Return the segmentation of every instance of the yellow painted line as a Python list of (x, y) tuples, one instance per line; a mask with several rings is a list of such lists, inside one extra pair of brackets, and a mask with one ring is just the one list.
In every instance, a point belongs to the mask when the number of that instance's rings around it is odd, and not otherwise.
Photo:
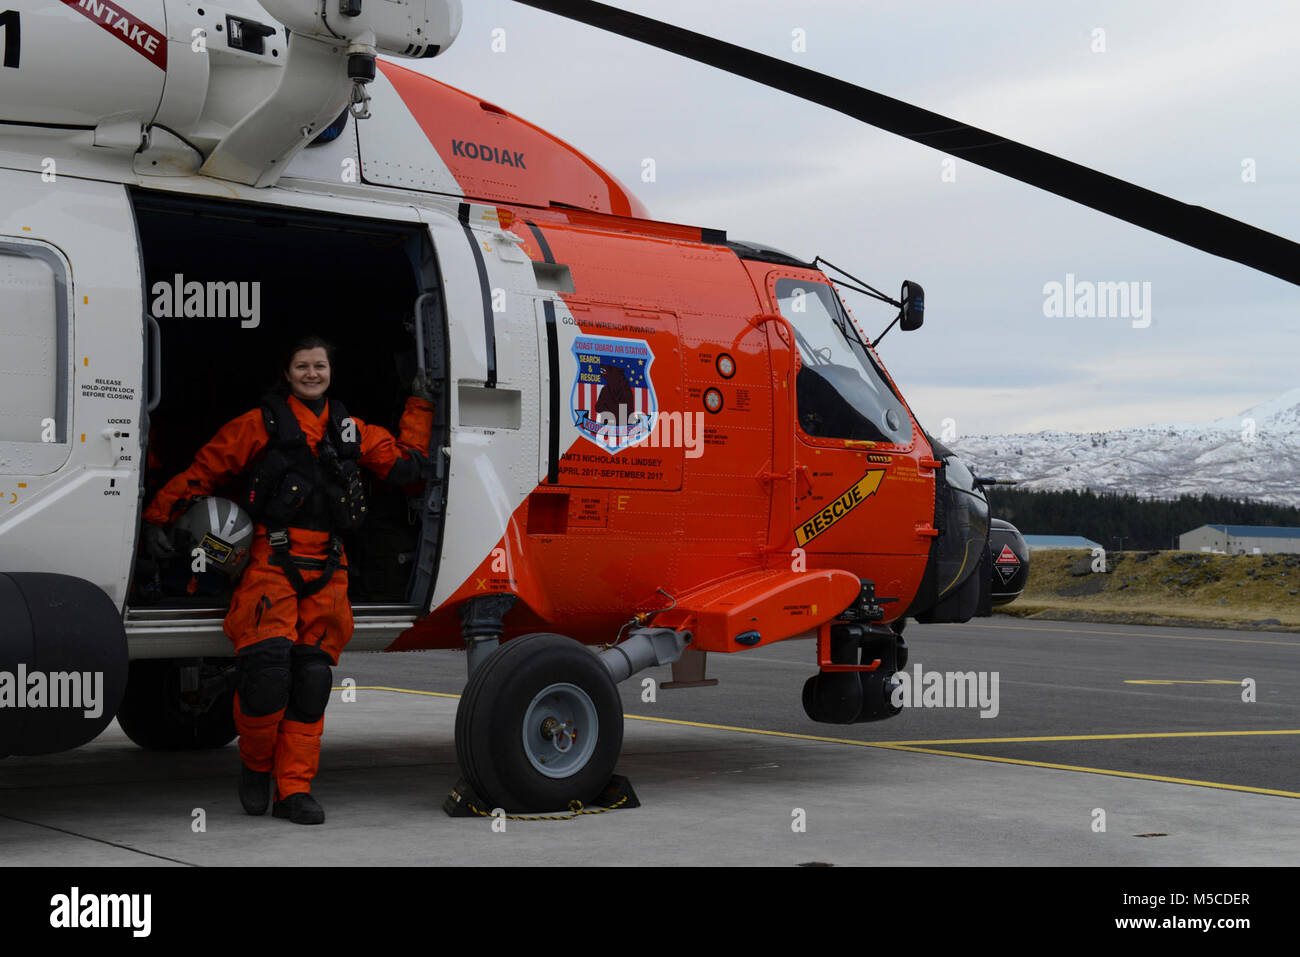
[(1130, 684), (1156, 685), (1195, 684), (1227, 685), (1240, 686), (1244, 679), (1235, 680), (1221, 679), (1188, 680), (1166, 679), (1131, 679), (1124, 682)]
[(1300, 735), (1300, 729), (1131, 733), (1084, 735), (1038, 736), (954, 739), (871, 741), (713, 724), (639, 715), (624, 715), (631, 719), (717, 730), (750, 733), (804, 740), (886, 749), (912, 749), (918, 746), (949, 744), (982, 744), (1114, 740), (1160, 738), (1262, 735)]
[[(798, 734), (791, 732), (774, 731), (734, 726), (730, 726), (638, 715), (625, 714), (624, 717), (629, 719), (718, 730), (774, 736), (831, 743), (838, 743), (862, 746), (880, 746), (873, 743), (847, 739)], [(382, 686), (356, 686), (356, 690), (375, 690), (458, 699), (461, 695)], [(341, 686), (332, 690), (344, 690)]]
[[(948, 751), (914, 746), (922, 742), (875, 742), (715, 724), (657, 717), (625, 714), (625, 718), (658, 723), (838, 744), (915, 753), (954, 757), (1051, 769), (1129, 778), (1295, 798), (1300, 798), (1300, 793), (1280, 790), (1139, 773)], [(1010, 738), (994, 739), (960, 739), (926, 742), (936, 744), (959, 743), (990, 743), (1138, 738), (1286, 734), (1300, 734), (1299, 730), (1285, 730), (1206, 732), (1174, 732), (1166, 733)], [(375, 690), (459, 699), (460, 695), (381, 686), (356, 686), (356, 690)]]
[[(1202, 737), (1279, 735), (1300, 735), (1300, 729), (1125, 733), (1082, 735), (1035, 736), (980, 738), (869, 741), (709, 723), (642, 715), (624, 714), (628, 719), (714, 730), (756, 734), (819, 742), (888, 749), (947, 744), (975, 744), (1020, 743)], [(459, 699), (460, 695), (381, 686), (357, 686), (357, 690), (378, 690)]]
[(455, 694), (382, 686), (358, 686), (349, 687), (337, 686), (331, 689), (335, 691), (352, 690), (374, 690), (387, 691), (408, 694), (459, 699), (461, 695)]
[(624, 717), (629, 719), (715, 730), (747, 733), (829, 743), (845, 744), (864, 747), (876, 747), (888, 749), (893, 745), (850, 739), (742, 727), (731, 726), (639, 715), (624, 714)]
[(1173, 777), (1132, 772), (1052, 763), (923, 748), (900, 747), (895, 750), (919, 753), (946, 756), (1041, 768), (1061, 770), (1203, 787), (1294, 798), (1300, 798), (1300, 793), (1281, 790)]
[[(954, 757), (1042, 768), (1129, 778), (1295, 798), (1300, 798), (1300, 793), (1281, 790), (1123, 771), (966, 753), (911, 746), (903, 742), (871, 742), (726, 726), (634, 715), (625, 715), (634, 719), (722, 730), (737, 731), (798, 739), (847, 744), (863, 747)], [(1084, 740), (1120, 738), (1233, 735), (1238, 734), (1300, 734), (1300, 730), (1237, 732), (1182, 732), (1159, 734), (1114, 735), (1007, 739), (984, 739), (984, 741), (1023, 741)], [(981, 743), (977, 739), (961, 743)], [(953, 741), (933, 743), (959, 743)]]
[[(730, 726), (648, 716), (625, 714), (628, 719), (693, 727), (707, 729), (774, 736), (804, 740), (872, 747), (890, 747), (872, 742), (864, 742), (859, 740), (801, 734), (792, 732), (775, 731), (735, 726)], [(383, 686), (356, 686), (356, 690), (377, 690), (411, 694), (434, 696), (458, 699), (461, 695), (423, 691)], [(344, 690), (341, 686), (332, 690)]]
[(1151, 739), (1197, 737), (1214, 737), (1268, 735), (1300, 735), (1300, 729), (1292, 730), (1278, 730), (1204, 731), (1147, 733), (1125, 733), (1086, 735), (1034, 736), (990, 738), (948, 739), (874, 742), (882, 746), (905, 747), (946, 744), (982, 744), (1117, 740)]
[[(1300, 647), (1300, 641), (1276, 641), (1256, 639), (1242, 639), (1207, 636), (1196, 636), (1138, 633), (1047, 627), (1023, 627), (1018, 630), (1046, 632), (1062, 632), (1074, 634), (1174, 639), (1178, 640), (1209, 641), (1279, 645), (1293, 647)], [(965, 623), (959, 627), (972, 629), (1005, 630), (1000, 626), (984, 626)], [(1196, 625), (1188, 625), (1190, 629)]]

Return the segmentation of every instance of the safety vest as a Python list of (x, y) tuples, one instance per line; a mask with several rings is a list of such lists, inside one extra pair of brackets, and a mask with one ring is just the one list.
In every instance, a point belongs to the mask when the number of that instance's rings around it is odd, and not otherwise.
[[(314, 453), (285, 397), (272, 393), (263, 398), (261, 409), (269, 444), (252, 469), (244, 504), (252, 518), (267, 527), (272, 553), (271, 560), (282, 568), (299, 595), (309, 595), (323, 588), (340, 565), (342, 554), (340, 533), (358, 528), (365, 519), (366, 507), (358, 462), (362, 450), (358, 428), (340, 401), (328, 400), (329, 420)], [(331, 535), (329, 558), (312, 560), (289, 555), (289, 528), (329, 531)], [(323, 569), (323, 575), (306, 584), (299, 573), (301, 568)]]

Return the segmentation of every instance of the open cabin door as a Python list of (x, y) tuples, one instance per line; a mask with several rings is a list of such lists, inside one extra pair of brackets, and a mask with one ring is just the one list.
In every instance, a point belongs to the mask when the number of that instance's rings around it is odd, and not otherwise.
[[(160, 328), (162, 390), (150, 437), (149, 496), (192, 463), (196, 452), (232, 419), (259, 407), (263, 395), (283, 379), (281, 366), (288, 346), (305, 335), (319, 335), (336, 346), (330, 393), (358, 418), (398, 436), (402, 411), (421, 365), (432, 390), (437, 419), (426, 455), (435, 460), (447, 433), (446, 336), (438, 262), (429, 233), (412, 207), (351, 203), (343, 200), (276, 196), (301, 205), (237, 202), (138, 190), (131, 193), (140, 235), (149, 307)], [(375, 650), (385, 647), (418, 616), (436, 579), (443, 501), (439, 481), (401, 487), (366, 473), (368, 518), (361, 530), (344, 534), (356, 631), (349, 650)], [(229, 601), (230, 582), (201, 577), (192, 590), (190, 568), (170, 564), (152, 582), (137, 574), (127, 627), (137, 656), (218, 655), (230, 648), (220, 625)], [(212, 311), (210, 294), (226, 286), (237, 290), (241, 309)], [(246, 486), (246, 468), (213, 493), (238, 500)]]

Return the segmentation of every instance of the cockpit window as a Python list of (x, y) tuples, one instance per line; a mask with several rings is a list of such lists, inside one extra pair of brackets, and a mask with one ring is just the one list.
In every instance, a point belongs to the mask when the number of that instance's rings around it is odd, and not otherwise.
[(793, 326), (802, 363), (796, 382), (796, 398), (800, 427), (810, 436), (848, 440), (862, 440), (907, 446), (912, 440), (911, 418), (876, 365), (832, 289), (824, 283), (781, 277), (774, 285), (779, 311)]

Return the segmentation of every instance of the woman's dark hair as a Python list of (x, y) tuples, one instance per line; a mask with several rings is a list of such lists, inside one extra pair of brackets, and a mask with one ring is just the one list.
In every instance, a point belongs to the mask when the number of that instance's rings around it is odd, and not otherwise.
[(290, 369), (294, 356), (300, 351), (322, 348), (326, 351), (327, 359), (333, 367), (335, 360), (335, 349), (333, 344), (318, 336), (310, 335), (299, 339), (288, 348), (284, 354), (280, 370), (286, 372)]

